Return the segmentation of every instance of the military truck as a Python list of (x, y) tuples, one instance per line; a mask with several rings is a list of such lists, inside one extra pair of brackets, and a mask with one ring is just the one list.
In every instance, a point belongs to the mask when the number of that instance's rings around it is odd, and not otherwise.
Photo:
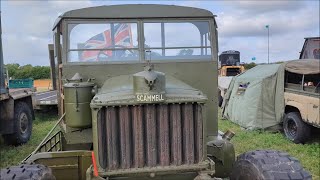
[(219, 62), (220, 66), (219, 71), (219, 76), (223, 77), (226, 76), (235, 76), (241, 73), (245, 70), (243, 65), (240, 64), (240, 52), (235, 50), (230, 50), (226, 51), (223, 51), (219, 56)]
[(6, 77), (5, 72), (3, 59), (2, 44), (2, 37), (1, 18), (0, 14), (0, 110), (1, 114), (0, 121), (0, 134), (3, 138), (5, 143), (9, 145), (19, 145), (27, 142), (30, 138), (32, 131), (32, 121), (34, 117), (32, 102), (32, 89), (28, 88), (10, 89), (7, 87), (5, 81)]
[(219, 56), (219, 66), (218, 70), (219, 74), (218, 81), (218, 103), (219, 107), (221, 107), (223, 100), (224, 95), (226, 92), (231, 80), (232, 80), (233, 76), (235, 76), (244, 72), (245, 70), (244, 66), (240, 63), (240, 52), (235, 50), (229, 50), (227, 51), (223, 51)]
[(320, 37), (306, 37), (302, 49), (300, 53), (299, 59), (320, 59)]
[(10, 167), (1, 171), (1, 177), (5, 178), (13, 176), (18, 177), (56, 179), (166, 179), (216, 179), (226, 177), (233, 179), (280, 179), (284, 176), (290, 179), (311, 179), (310, 174), (301, 167), (298, 161), (292, 158), (286, 153), (270, 150), (261, 150), (251, 151), (239, 156), (236, 162), (234, 147), (230, 141), (234, 133), (228, 131), (221, 136), (218, 132), (217, 87), (217, 27), (214, 15), (209, 11), (197, 8), (167, 5), (114, 5), (87, 8), (69, 11), (59, 16), (54, 26), (54, 56), (58, 73), (59, 109), (60, 118), (54, 127), (35, 150), (24, 160), (22, 165)]
[(317, 59), (304, 59), (286, 63), (285, 80), (285, 90), (284, 94), (285, 110), (285, 116), (283, 122), (283, 127), (286, 137), (296, 143), (304, 143), (309, 140), (312, 132), (313, 127), (320, 128), (319, 110), (320, 88), (320, 61)]

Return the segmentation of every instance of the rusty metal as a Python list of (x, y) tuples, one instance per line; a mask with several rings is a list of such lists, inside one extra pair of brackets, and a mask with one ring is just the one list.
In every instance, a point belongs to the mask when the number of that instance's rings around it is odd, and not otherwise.
[(179, 104), (173, 104), (171, 105), (170, 106), (170, 123), (171, 143), (171, 154), (172, 164), (175, 165), (181, 165), (182, 163), (182, 138), (181, 119), (181, 109)]
[(121, 167), (122, 168), (130, 168), (132, 161), (131, 157), (132, 147), (132, 140), (131, 142), (132, 133), (131, 129), (132, 127), (130, 119), (130, 108), (128, 107), (120, 107), (119, 110), (120, 130), (120, 142), (122, 142), (120, 149)]
[[(100, 172), (101, 177), (102, 176), (121, 177), (132, 174), (143, 176), (141, 175), (149, 175), (149, 177), (151, 173), (155, 173), (156, 177), (158, 177), (162, 175), (171, 174), (178, 174), (184, 172), (197, 172), (202, 171), (208, 169), (211, 165), (212, 167), (211, 162), (207, 161), (204, 161), (197, 164), (187, 165), (186, 164), (178, 166), (162, 166), (161, 168), (155, 167), (134, 168), (130, 169), (124, 169), (120, 171), (110, 171)], [(215, 172), (213, 168), (211, 172)], [(135, 179), (139, 179), (137, 176)], [(167, 178), (162, 178), (165, 179)]]
[(36, 153), (43, 152), (54, 152), (62, 150), (62, 143), (61, 141), (62, 133), (63, 132), (59, 131), (57, 132), (50, 138), (43, 143), (37, 151)]
[(159, 105), (158, 107), (159, 131), (159, 154), (160, 165), (165, 166), (169, 165), (170, 164), (169, 140), (169, 119), (168, 114), (169, 116), (168, 110), (168, 106), (166, 105)]
[(202, 109), (200, 105), (196, 104), (194, 104), (194, 111), (195, 113), (194, 118), (195, 136), (195, 160), (196, 162), (200, 162), (202, 160), (203, 154), (203, 124)]
[(108, 170), (136, 168), (163, 166), (168, 166), (172, 165), (177, 166), (200, 163), (203, 159), (203, 128), (202, 105), (195, 103), (187, 104), (148, 104), (137, 106), (124, 106), (106, 107), (102, 108), (98, 114), (98, 144), (99, 162), (101, 167)]
[(182, 115), (183, 133), (183, 150), (185, 151), (183, 157), (183, 159), (184, 163), (189, 164), (195, 163), (194, 162), (194, 132), (193, 115), (193, 111), (192, 104), (183, 104), (182, 107)]
[(152, 167), (156, 166), (157, 164), (157, 129), (156, 114), (156, 110), (155, 105), (147, 105), (146, 108), (146, 130), (147, 128), (146, 135), (146, 146), (147, 162), (147, 166)]
[(119, 146), (118, 137), (119, 137), (117, 133), (119, 132), (118, 127), (118, 119), (116, 116), (116, 108), (114, 107), (107, 107), (106, 110), (105, 114), (106, 116), (106, 125), (107, 145), (107, 166), (111, 169), (117, 169), (119, 165)]
[(100, 165), (102, 168), (106, 168), (107, 166), (106, 146), (106, 137), (107, 136), (103, 135), (105, 131), (106, 127), (105, 112), (105, 108), (102, 108), (100, 111), (99, 115), (98, 113), (98, 119), (97, 124), (98, 134), (100, 135), (98, 139), (98, 143), (99, 153), (98, 151), (99, 157), (99, 161)]
[(144, 156), (144, 136), (143, 138), (144, 131), (143, 124), (144, 126), (143, 119), (143, 107), (141, 106), (133, 106), (132, 110), (133, 118), (133, 144), (134, 147), (133, 152), (134, 150), (133, 156), (134, 162), (134, 167), (139, 168), (144, 166), (145, 157)]
[(222, 138), (226, 140), (230, 141), (235, 134), (235, 133), (230, 130), (228, 130), (223, 134)]

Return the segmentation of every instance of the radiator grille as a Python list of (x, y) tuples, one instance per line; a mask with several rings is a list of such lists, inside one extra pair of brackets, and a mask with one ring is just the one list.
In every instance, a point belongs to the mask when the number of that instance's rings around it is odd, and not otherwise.
[(194, 164), (202, 160), (203, 156), (203, 134), (202, 130), (203, 126), (202, 109), (202, 105), (195, 103), (191, 104), (155, 104), (135, 106), (107, 107), (102, 108), (99, 112), (97, 125), (98, 133), (98, 148), (99, 162), (101, 167), (108, 170), (134, 168), (136, 168), (175, 165)]

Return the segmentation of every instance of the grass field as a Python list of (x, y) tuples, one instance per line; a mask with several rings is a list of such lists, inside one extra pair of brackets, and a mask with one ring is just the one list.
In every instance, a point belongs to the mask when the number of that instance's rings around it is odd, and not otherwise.
[[(254, 131), (244, 131), (237, 125), (225, 120), (219, 120), (219, 130), (225, 131), (229, 129), (236, 133), (236, 136), (231, 140), (235, 146), (237, 156), (238, 155), (245, 152), (250, 150), (261, 149), (270, 149), (286, 151), (291, 155), (299, 159), (305, 169), (307, 169), (313, 175), (313, 179), (320, 179), (320, 145), (319, 141), (314, 141), (305, 145), (297, 144), (292, 143), (285, 138), (282, 134), (278, 133), (273, 133)], [(6, 146), (0, 143), (0, 156), (1, 160), (0, 165), (1, 168), (8, 166), (17, 164), (36, 148), (38, 144), (51, 128), (57, 120), (57, 115), (52, 115), (37, 113), (36, 115), (36, 119), (34, 122), (32, 139), (26, 144), (18, 147)]]
[(1, 138), (0, 147), (0, 168), (6, 167), (11, 165), (15, 165), (17, 164), (33, 151), (42, 140), (45, 136), (50, 130), (53, 127), (57, 120), (57, 115), (50, 113), (36, 113), (36, 118), (33, 122), (33, 130), (31, 138), (31, 140), (27, 143), (21, 146), (13, 147), (15, 146), (8, 146), (4, 145), (2, 140)]
[(247, 151), (258, 149), (269, 149), (285, 151), (289, 153), (290, 155), (299, 159), (304, 168), (310, 172), (313, 176), (313, 179), (320, 179), (320, 146), (319, 139), (313, 139), (313, 141), (304, 145), (300, 144), (295, 144), (285, 138), (283, 134), (279, 133), (274, 133), (259, 131), (247, 131), (243, 130), (237, 125), (229, 121), (225, 120), (219, 120), (219, 129), (224, 132), (229, 129), (235, 132), (236, 136), (231, 140), (235, 147), (236, 153), (238, 155)]

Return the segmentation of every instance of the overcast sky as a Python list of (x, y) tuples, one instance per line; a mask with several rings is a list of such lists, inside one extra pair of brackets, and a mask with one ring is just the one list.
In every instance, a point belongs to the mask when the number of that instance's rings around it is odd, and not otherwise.
[(21, 65), (29, 64), (36, 65), (49, 65), (48, 52), (47, 44), (52, 42), (52, 26), (58, 15), (66, 11), (79, 8), (102, 5), (123, 4), (171, 4), (203, 8), (209, 10), (217, 15), (218, 30), (219, 34), (219, 49), (220, 53), (226, 50), (239, 50), (241, 53), (241, 61), (248, 63), (252, 62), (252, 57), (256, 57), (255, 63), (260, 63), (267, 62), (267, 30), (264, 25), (269, 25), (270, 29), (270, 62), (294, 59), (298, 58), (304, 41), (304, 37), (310, 37), (319, 36), (319, 1), (248, 1), (173, 1), (92, 1), (88, 0), (74, 1), (16, 1), (1, 1), (1, 11), (4, 58), (5, 63), (18, 63)]

